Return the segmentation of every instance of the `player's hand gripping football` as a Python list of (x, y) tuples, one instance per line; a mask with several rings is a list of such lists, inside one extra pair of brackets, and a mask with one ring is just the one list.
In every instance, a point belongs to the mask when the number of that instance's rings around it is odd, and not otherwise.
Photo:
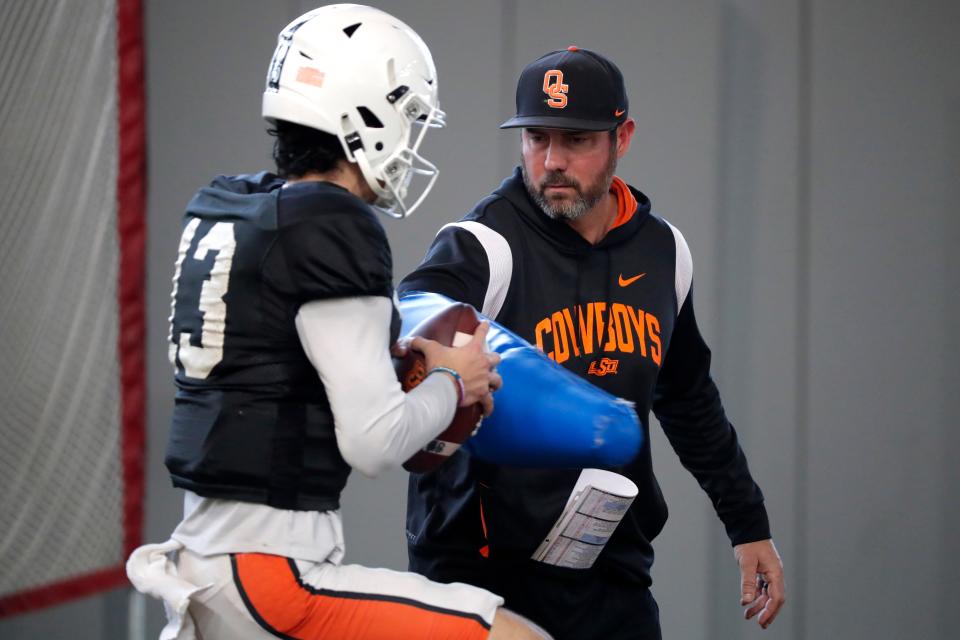
[[(480, 401), (485, 416), (491, 414), (493, 410), (492, 392), (500, 388), (502, 384), (502, 379), (495, 369), (500, 360), (499, 354), (488, 352), (485, 347), (485, 339), (490, 327), (489, 322), (484, 321), (478, 327), (470, 341), (461, 347), (446, 347), (435, 341), (418, 336), (397, 343), (392, 350), (394, 356), (402, 357), (409, 348), (424, 354), (427, 372), (436, 367), (445, 367), (456, 371), (461, 377), (464, 387), (464, 397), (460, 406), (469, 406)], [(451, 382), (456, 385), (456, 381), (451, 378)]]

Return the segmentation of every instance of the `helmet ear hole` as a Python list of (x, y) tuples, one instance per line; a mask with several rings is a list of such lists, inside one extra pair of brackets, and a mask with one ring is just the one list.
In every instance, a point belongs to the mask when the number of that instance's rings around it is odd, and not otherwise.
[(365, 125), (369, 128), (384, 128), (383, 124), (371, 110), (365, 106), (358, 106), (357, 110), (361, 117)]

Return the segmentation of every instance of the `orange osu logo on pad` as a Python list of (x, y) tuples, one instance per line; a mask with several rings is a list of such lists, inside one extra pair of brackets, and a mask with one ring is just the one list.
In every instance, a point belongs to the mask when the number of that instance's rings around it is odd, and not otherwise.
[(548, 97), (546, 104), (552, 108), (556, 108), (561, 109), (567, 106), (567, 93), (569, 89), (568, 85), (563, 83), (563, 72), (560, 70), (549, 70), (545, 73), (543, 85), (543, 91)]

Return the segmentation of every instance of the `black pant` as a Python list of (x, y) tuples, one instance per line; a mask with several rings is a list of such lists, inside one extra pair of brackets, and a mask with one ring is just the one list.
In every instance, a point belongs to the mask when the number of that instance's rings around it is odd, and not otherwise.
[(506, 606), (541, 626), (558, 640), (590, 640), (594, 638), (617, 640), (661, 640), (658, 606), (645, 582), (641, 582), (599, 562), (589, 570), (566, 569), (534, 561), (524, 556), (482, 558), (475, 550), (465, 549), (459, 553), (451, 549), (429, 551), (410, 545), (410, 569), (438, 582), (463, 582), (485, 588), (505, 598)]
[(595, 569), (587, 571), (562, 568), (528, 560), (522, 563), (513, 563), (496, 571), (494, 591), (506, 599), (505, 606), (539, 624), (557, 640), (589, 640), (593, 638), (616, 640), (661, 640), (658, 606), (649, 589), (645, 586), (614, 573)]

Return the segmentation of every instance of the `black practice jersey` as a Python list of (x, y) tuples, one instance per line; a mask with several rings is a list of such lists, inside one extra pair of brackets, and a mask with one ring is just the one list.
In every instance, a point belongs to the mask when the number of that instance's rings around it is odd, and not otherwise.
[[(320, 181), (288, 185), (269, 173), (219, 178), (196, 194), (186, 210), (175, 272), (170, 329), (170, 358), (176, 369), (177, 396), (166, 460), (174, 485), (207, 496), (255, 502), (281, 508), (320, 510), (336, 508), (349, 471), (337, 448), (331, 410), (318, 375), (301, 346), (294, 320), (302, 303), (348, 296), (393, 296), (391, 256), (385, 232), (371, 208), (341, 187)], [(399, 317), (394, 310), (392, 340), (399, 332)]]

